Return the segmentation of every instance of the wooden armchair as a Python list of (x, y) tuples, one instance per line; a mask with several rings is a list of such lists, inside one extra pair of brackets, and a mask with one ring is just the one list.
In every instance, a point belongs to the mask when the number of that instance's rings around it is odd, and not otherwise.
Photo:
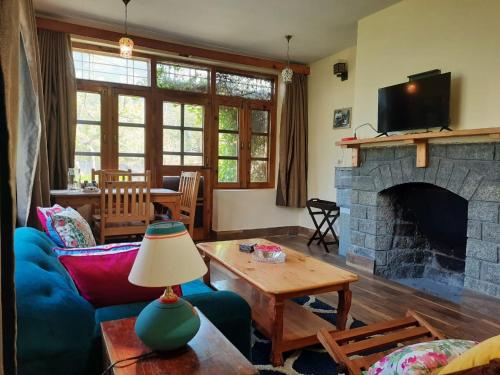
[[(126, 176), (121, 172), (103, 172), (99, 175), (102, 179), (101, 186), (99, 215), (94, 216), (96, 230), (99, 234), (100, 243), (104, 245), (106, 237), (117, 236), (141, 235), (144, 234), (151, 220), (150, 187), (151, 182), (150, 171), (143, 173), (133, 173), (127, 174), (125, 181), (120, 181), (116, 179), (117, 175), (122, 176)], [(142, 179), (142, 181), (133, 181), (134, 178)]]
[[(332, 333), (325, 329), (320, 330), (317, 335), (318, 339), (330, 355), (338, 364), (338, 372), (347, 372), (351, 375), (360, 375), (376, 362), (386, 355), (399, 348), (395, 345), (402, 343), (412, 344), (412, 343), (436, 340), (445, 338), (442, 334), (415, 312), (408, 310), (405, 318), (396, 320), (382, 322), (344, 331), (336, 331)], [(352, 360), (350, 357), (356, 355)]]

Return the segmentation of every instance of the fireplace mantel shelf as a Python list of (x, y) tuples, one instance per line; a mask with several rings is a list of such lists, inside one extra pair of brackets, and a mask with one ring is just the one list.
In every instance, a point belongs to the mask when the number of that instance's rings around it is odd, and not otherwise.
[(352, 161), (352, 167), (359, 167), (361, 160), (360, 150), (361, 146), (371, 145), (375, 145), (383, 143), (393, 142), (405, 144), (416, 144), (416, 166), (420, 168), (425, 168), (428, 164), (428, 141), (432, 139), (466, 137), (487, 136), (491, 138), (500, 140), (500, 127), (493, 128), (472, 129), (438, 132), (430, 132), (413, 134), (397, 135), (384, 137), (360, 139), (336, 142), (336, 145), (345, 148), (350, 148), (353, 150)]

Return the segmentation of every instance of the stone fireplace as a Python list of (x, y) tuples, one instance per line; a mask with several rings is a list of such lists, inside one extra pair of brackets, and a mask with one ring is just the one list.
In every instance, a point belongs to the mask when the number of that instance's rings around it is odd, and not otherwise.
[(349, 263), (388, 278), (404, 281), (413, 280), (428, 280), (456, 288), (468, 288), (500, 298), (500, 143), (487, 143), (450, 144), (444, 145), (432, 144), (429, 148), (429, 163), (427, 168), (417, 168), (415, 164), (415, 148), (410, 146), (361, 148), (362, 165), (358, 168), (336, 168), (337, 203), (341, 206), (341, 250)]

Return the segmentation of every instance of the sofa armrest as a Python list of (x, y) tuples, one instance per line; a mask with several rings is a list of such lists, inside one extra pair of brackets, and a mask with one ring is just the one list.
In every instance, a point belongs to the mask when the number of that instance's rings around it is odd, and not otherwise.
[(183, 298), (198, 308), (245, 357), (251, 360), (251, 311), (250, 307), (246, 301), (236, 293), (228, 291), (217, 291), (215, 292), (203, 293), (184, 296)]

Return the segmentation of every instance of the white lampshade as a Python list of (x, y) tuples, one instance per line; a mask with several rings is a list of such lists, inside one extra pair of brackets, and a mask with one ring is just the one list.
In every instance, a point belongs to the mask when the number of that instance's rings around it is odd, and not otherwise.
[(131, 283), (136, 285), (148, 287), (165, 287), (184, 283), (198, 278), (202, 276), (207, 272), (207, 268), (193, 241), (189, 235), (183, 223), (179, 222), (160, 222), (149, 225), (128, 278)]

